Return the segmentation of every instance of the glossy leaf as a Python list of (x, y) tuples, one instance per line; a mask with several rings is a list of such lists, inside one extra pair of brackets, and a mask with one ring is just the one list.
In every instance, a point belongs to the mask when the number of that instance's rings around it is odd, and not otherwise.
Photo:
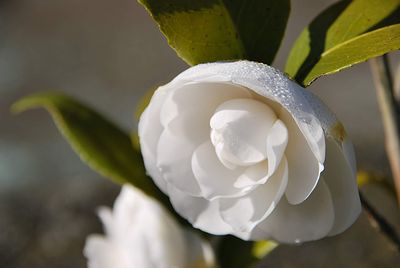
[(303, 80), (305, 85), (310, 85), (314, 80), (323, 75), (334, 73), (358, 63), (365, 61), (370, 58), (376, 57), (392, 51), (400, 49), (400, 23), (370, 32), (350, 40), (339, 45), (323, 53), (320, 60), (318, 62), (311, 70)]
[(188, 63), (192, 65), (207, 62), (227, 60), (246, 59), (271, 64), (277, 52), (284, 34), (290, 10), (290, 0), (197, 0), (193, 1), (183, 0), (139, 0), (158, 23), (170, 46), (175, 49), (178, 55)]
[(20, 112), (28, 109), (41, 107), (46, 109), (51, 115), (60, 131), (81, 159), (93, 169), (102, 175), (120, 184), (129, 183), (137, 187), (150, 195), (158, 198), (162, 195), (149, 177), (146, 176), (141, 156), (139, 151), (135, 150), (131, 144), (130, 137), (124, 132), (111, 122), (93, 110), (71, 98), (60, 93), (39, 93), (24, 98), (15, 103), (11, 109), (15, 112)]
[[(306, 78), (317, 64), (321, 61), (328, 51), (332, 52), (338, 46), (362, 35), (392, 24), (400, 23), (400, 0), (355, 0), (353, 1), (341, 1), (333, 5), (316, 17), (311, 23), (300, 35), (296, 41), (289, 55), (285, 70), (288, 75), (294, 78), (301, 84), (308, 85), (317, 77), (324, 74), (318, 73), (319, 75)], [(326, 73), (333, 73), (361, 61), (357, 58), (357, 62), (346, 62), (346, 66), (330, 66), (333, 68)], [(373, 55), (362, 55), (363, 60), (376, 56), (374, 52)], [(356, 50), (350, 53), (356, 53)], [(384, 52), (384, 49), (379, 50)], [(365, 41), (365, 39), (359, 39)]]

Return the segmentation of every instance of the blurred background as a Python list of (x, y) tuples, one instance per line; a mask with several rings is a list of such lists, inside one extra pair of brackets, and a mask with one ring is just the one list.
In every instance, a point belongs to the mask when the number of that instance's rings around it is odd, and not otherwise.
[[(87, 234), (103, 231), (95, 213), (97, 207), (101, 205), (111, 206), (119, 191), (118, 187), (90, 170), (79, 159), (60, 135), (47, 113), (41, 110), (36, 110), (17, 115), (10, 114), (9, 109), (12, 103), (26, 94), (47, 90), (57, 90), (65, 92), (90, 105), (127, 130), (136, 130), (136, 124), (133, 113), (139, 99), (147, 90), (155, 85), (167, 82), (188, 66), (168, 46), (156, 25), (142, 7), (134, 0), (0, 0), (0, 267), (86, 267), (86, 261), (81, 253)], [(337, 114), (346, 127), (355, 145), (359, 168), (390, 182), (390, 172), (384, 150), (383, 132), (368, 63), (363, 63), (352, 68), (319, 80), (310, 89), (321, 97)], [(342, 235), (298, 246), (280, 246), (259, 267), (399, 267), (400, 257), (385, 237), (370, 226), (368, 219), (364, 212), (355, 225)], [(301, 30), (323, 9), (336, 1), (328, 0), (294, 0), (286, 36), (274, 66), (282, 69), (289, 50)], [(371, 202), (399, 231), (400, 215), (392, 192), (376, 183), (362, 187)], [(400, 56), (398, 51), (391, 56), (393, 63), (400, 63)]]

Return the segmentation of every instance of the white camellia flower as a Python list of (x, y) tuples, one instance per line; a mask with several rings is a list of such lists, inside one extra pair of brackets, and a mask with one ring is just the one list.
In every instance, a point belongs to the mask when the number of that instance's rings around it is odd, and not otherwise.
[(279, 71), (264, 64), (246, 61), (199, 64), (183, 72), (167, 85), (158, 88), (140, 119), (139, 128), (140, 143), (147, 171), (161, 190), (168, 194), (175, 209), (196, 227), (211, 234), (232, 234), (246, 240), (257, 240), (272, 239), (285, 243), (294, 243), (313, 240), (337, 234), (348, 228), (359, 215), (361, 208), (355, 177), (356, 171), (354, 153), (343, 127), (325, 105), (314, 95), (289, 79)]
[(211, 247), (192, 232), (182, 229), (161, 205), (132, 186), (125, 185), (115, 202), (113, 211), (107, 208), (101, 208), (98, 213), (105, 227), (106, 236), (94, 235), (88, 236), (83, 254), (88, 258), (88, 268), (197, 268), (214, 267), (214, 259)]

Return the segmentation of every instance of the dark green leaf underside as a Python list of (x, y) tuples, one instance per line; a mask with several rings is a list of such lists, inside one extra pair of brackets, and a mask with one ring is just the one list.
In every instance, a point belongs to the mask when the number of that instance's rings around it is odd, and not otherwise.
[(176, 0), (139, 0), (158, 23), (161, 30), (166, 37), (171, 47), (176, 50), (177, 54), (188, 63), (192, 65), (208, 62), (242, 59), (246, 59), (271, 64), (279, 48), (286, 26), (290, 10), (290, 0), (198, 0), (194, 1)]

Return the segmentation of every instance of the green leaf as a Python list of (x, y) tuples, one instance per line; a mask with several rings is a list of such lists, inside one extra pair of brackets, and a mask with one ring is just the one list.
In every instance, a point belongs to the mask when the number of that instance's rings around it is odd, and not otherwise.
[(171, 47), (176, 50), (177, 54), (188, 63), (192, 65), (207, 62), (227, 60), (246, 59), (271, 64), (278, 50), (283, 37), (290, 11), (290, 0), (191, 0), (139, 0), (157, 22)]
[[(137, 124), (138, 123), (142, 114), (146, 108), (149, 104), (154, 93), (157, 90), (158, 86), (155, 86), (151, 88), (140, 98), (135, 110), (134, 115), (134, 119), (137, 120)], [(137, 150), (140, 151), (140, 143), (139, 136), (137, 130), (132, 132), (131, 132), (130, 136), (133, 147)]]
[(274, 249), (278, 245), (274, 242), (270, 241), (260, 241), (256, 242), (250, 241), (244, 241), (240, 239), (233, 236), (227, 235), (229, 236), (222, 237), (220, 243), (218, 244), (216, 252), (220, 267), (223, 268), (235, 268), (252, 267), (259, 261)]
[(133, 148), (129, 136), (110, 121), (86, 106), (69, 97), (59, 93), (39, 93), (24, 98), (16, 102), (12, 107), (12, 112), (20, 112), (28, 109), (40, 107), (45, 108), (51, 115), (60, 131), (81, 159), (93, 169), (102, 175), (120, 184), (129, 183), (139, 188), (151, 196), (158, 198), (162, 195), (150, 178), (146, 176), (145, 171), (140, 153)]
[(252, 249), (252, 253), (256, 258), (261, 259), (265, 257), (267, 255), (278, 246), (278, 244), (272, 241), (268, 240), (264, 241), (260, 241), (254, 242), (253, 248)]
[[(381, 28), (398, 23), (400, 23), (400, 0), (355, 0), (353, 1), (341, 1), (333, 5), (316, 17), (311, 23), (300, 35), (296, 41), (290, 53), (286, 64), (285, 71), (288, 75), (294, 78), (301, 84), (308, 85), (315, 79), (322, 75), (335, 72), (359, 62), (375, 56), (391, 51), (384, 48), (378, 48), (379, 53), (373, 53), (370, 55), (361, 55), (362, 60), (355, 56), (355, 61), (351, 63), (352, 54), (356, 54), (360, 52), (353, 50), (350, 55), (346, 55), (340, 54), (339, 56), (351, 57), (347, 61), (343, 62), (344, 66), (337, 64), (337, 66), (332, 65), (330, 70), (326, 73), (319, 73), (312, 69), (322, 61), (325, 56), (346, 43), (363, 41), (368, 43), (368, 39), (357, 39), (357, 37)], [(378, 47), (383, 44), (391, 48), (393, 47), (382, 39), (381, 42), (373, 47)], [(309, 76), (311, 72), (315, 72), (313, 76)], [(353, 43), (353, 47), (358, 45)]]
[(323, 53), (320, 60), (318, 62), (311, 70), (304, 79), (304, 84), (309, 85), (320, 76), (334, 73), (358, 63), (368, 60), (370, 58), (376, 57), (392, 51), (400, 49), (400, 24), (393, 25), (373, 31), (352, 39), (337, 46)]

